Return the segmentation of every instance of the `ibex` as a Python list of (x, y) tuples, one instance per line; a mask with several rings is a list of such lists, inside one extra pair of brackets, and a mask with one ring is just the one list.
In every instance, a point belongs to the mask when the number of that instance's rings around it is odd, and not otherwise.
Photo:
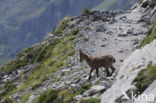
[[(93, 58), (93, 56), (89, 57), (88, 55), (84, 53), (80, 50), (79, 52), (80, 54), (80, 62), (84, 61), (84, 59), (91, 68), (89, 76), (89, 78), (87, 79), (91, 80), (91, 74), (94, 69), (96, 69), (97, 78), (99, 75), (98, 74), (98, 70), (100, 67), (104, 67), (106, 69), (107, 75), (108, 76), (110, 76), (114, 73), (115, 69), (113, 66), (113, 63), (115, 63), (115, 58), (111, 55), (98, 56), (94, 56)], [(109, 72), (109, 66), (112, 70), (112, 73)]]

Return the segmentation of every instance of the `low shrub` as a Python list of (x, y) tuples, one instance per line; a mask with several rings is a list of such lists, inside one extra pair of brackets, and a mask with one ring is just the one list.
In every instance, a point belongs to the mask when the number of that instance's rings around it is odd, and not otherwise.
[(83, 85), (77, 90), (75, 94), (78, 95), (79, 94), (83, 94), (86, 90), (90, 89), (91, 85), (92, 84), (86, 84), (84, 85)]
[(53, 103), (57, 97), (58, 96), (58, 92), (55, 90), (52, 89), (45, 91), (43, 93), (42, 92), (38, 98), (37, 97), (36, 103)]
[(83, 99), (79, 102), (82, 103), (100, 103), (100, 99), (90, 98), (88, 99)]
[(132, 84), (136, 83), (135, 84), (135, 85), (137, 89), (137, 93), (140, 92), (141, 93), (153, 82), (156, 78), (156, 66), (152, 66), (152, 62), (150, 62), (146, 68), (146, 69), (141, 70), (138, 74), (136, 78), (133, 80)]
[(140, 48), (150, 43), (155, 39), (156, 39), (156, 31), (153, 32), (154, 28), (155, 30), (156, 24), (156, 20), (148, 31), (146, 37), (142, 40), (140, 44), (137, 48)]
[(5, 89), (4, 90), (0, 92), (0, 100), (4, 98), (2, 97), (4, 97), (8, 94), (14, 89), (17, 87), (15, 85), (10, 83), (6, 83), (5, 85)]
[(86, 8), (82, 10), (82, 15), (88, 15), (90, 12), (88, 8)]
[(3, 102), (1, 103), (14, 103), (12, 99), (8, 98), (6, 98), (2, 100)]
[(24, 93), (22, 96), (22, 103), (26, 103), (30, 96), (30, 93)]

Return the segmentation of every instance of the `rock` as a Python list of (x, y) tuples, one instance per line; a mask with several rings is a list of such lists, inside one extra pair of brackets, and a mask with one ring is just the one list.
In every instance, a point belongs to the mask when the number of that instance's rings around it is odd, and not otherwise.
[[(156, 40), (153, 41), (153, 42), (143, 47), (142, 49), (138, 49), (134, 52), (125, 60), (124, 60), (123, 64), (119, 70), (116, 82), (115, 82), (110, 89), (105, 92), (104, 93), (102, 97), (102, 103), (106, 103), (104, 102), (110, 103), (114, 103), (112, 102), (116, 100), (116, 99), (122, 95), (123, 95), (123, 92), (127, 93), (126, 92), (126, 91), (134, 88), (136, 86), (132, 85), (132, 82), (137, 75), (139, 71), (145, 69), (143, 68), (147, 68), (146, 67), (151, 60), (154, 66), (156, 63), (155, 59), (156, 57), (155, 53), (156, 51)], [(155, 92), (152, 87), (152, 92), (151, 90), (147, 93), (153, 93), (153, 91), (155, 95)], [(141, 58), (145, 58), (144, 60)], [(148, 90), (148, 89), (149, 88), (145, 89)], [(122, 76), (122, 80), (121, 78)]]
[(54, 36), (53, 32), (52, 34), (48, 34), (45, 38), (53, 37)]
[(101, 46), (101, 47), (105, 47), (107, 45), (104, 44), (102, 45)]
[(156, 0), (150, 0), (149, 3), (150, 6), (155, 6), (156, 4)]
[(144, 0), (141, 6), (141, 7), (145, 8), (149, 5), (149, 1), (148, 0)]
[(151, 18), (149, 16), (145, 15), (144, 15), (139, 19), (141, 20), (138, 20), (138, 24), (140, 22), (147, 22), (145, 23), (149, 24)]
[(96, 32), (105, 32), (106, 30), (107, 29), (103, 26), (105, 25), (100, 25), (96, 28)]
[(28, 103), (31, 103), (35, 97), (35, 95), (31, 95), (29, 98)]
[(109, 23), (112, 24), (116, 22), (115, 18), (113, 18), (115, 17), (111, 18)]
[(119, 53), (123, 53), (124, 51), (125, 50), (120, 50)]
[(93, 96), (93, 95), (102, 93), (105, 89), (105, 87), (104, 86), (96, 85), (92, 87), (84, 93), (83, 94), (82, 96), (85, 97)]
[(92, 96), (96, 94), (93, 90), (89, 89), (91, 90), (89, 90), (84, 93), (83, 92), (83, 97), (85, 97)]
[(91, 90), (92, 90), (97, 93), (100, 93), (106, 90), (105, 86), (96, 85), (92, 87), (91, 86)]
[(133, 29), (128, 29), (127, 34), (133, 34)]
[(119, 37), (126, 37), (130, 35), (124, 34), (118, 34)]
[(78, 95), (73, 98), (73, 99), (77, 101), (81, 99), (82, 97), (82, 95)]
[(118, 19), (123, 20), (127, 19), (127, 17), (125, 16), (123, 16)]
[(120, 62), (123, 62), (122, 58), (121, 60), (120, 58)]
[(92, 96), (92, 98), (96, 98), (99, 99), (100, 94), (96, 94)]
[(70, 85), (74, 88), (78, 88), (80, 86), (77, 84), (72, 84)]
[(64, 70), (61, 71), (63, 72), (67, 72), (68, 73), (72, 70), (68, 69), (64, 69)]
[(69, 69), (65, 69), (61, 71), (61, 76), (65, 76), (63, 75), (70, 73), (72, 71)]

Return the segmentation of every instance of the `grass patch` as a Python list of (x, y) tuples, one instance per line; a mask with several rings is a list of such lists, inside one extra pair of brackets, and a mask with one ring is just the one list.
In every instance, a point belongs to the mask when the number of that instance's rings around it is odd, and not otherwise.
[[(73, 40), (73, 36), (77, 34), (81, 29), (79, 28), (72, 30), (70, 34), (61, 40), (57, 39), (52, 40), (49, 45), (45, 45), (41, 46), (39, 44), (39, 46), (27, 48), (17, 54), (16, 59), (13, 61), (9, 62), (6, 66), (2, 66), (1, 70), (0, 68), (0, 73), (4, 72), (8, 74), (12, 72), (12, 71), (17, 69), (30, 63), (35, 63), (45, 61), (46, 61), (54, 52), (55, 56), (52, 56), (55, 57), (57, 56), (55, 55), (57, 55), (62, 54), (64, 51), (64, 55), (66, 55), (62, 57), (65, 57), (70, 56), (74, 54), (75, 52), (72, 46), (71, 40)], [(62, 66), (63, 64), (63, 62), (61, 61), (56, 63), (57, 67)], [(55, 51), (56, 47), (58, 50)], [(56, 53), (57, 52), (59, 53)]]
[(31, 93), (24, 93), (22, 96), (22, 103), (27, 103), (28, 98), (29, 100), (30, 94)]
[[(30, 48), (26, 50), (24, 50), (20, 55), (19, 53), (18, 57), (22, 57), (22, 56), (26, 55), (25, 52), (28, 53), (33, 56), (34, 55), (30, 53), (34, 53), (35, 51), (39, 54), (36, 55), (36, 52), (35, 55), (36, 57), (33, 58), (33, 62), (36, 63), (36, 62), (40, 62), (40, 64), (33, 68), (32, 72), (30, 73), (21, 85), (20, 87), (12, 91), (12, 93), (14, 93), (22, 91), (26, 88), (29, 88), (34, 91), (35, 90), (39, 88), (42, 83), (43, 82), (54, 72), (58, 69), (60, 69), (67, 66), (67, 64), (65, 60), (70, 56), (74, 55), (75, 51), (72, 45), (73, 36), (77, 34), (81, 29), (74, 29), (70, 34), (59, 40), (54, 40), (48, 45), (35, 48)], [(9, 96), (11, 94), (10, 92)]]
[(141, 70), (138, 74), (136, 78), (133, 80), (132, 85), (134, 82), (137, 89), (137, 93), (138, 92), (142, 93), (156, 78), (156, 66), (152, 66), (152, 62), (151, 62), (147, 65), (146, 69)]
[(28, 60), (29, 59), (25, 58), (21, 60), (17, 58), (16, 60), (11, 62), (8, 64), (7, 63), (7, 68), (4, 68), (4, 66), (1, 68), (0, 73), (4, 72), (8, 74), (12, 72), (12, 71), (17, 69), (18, 68), (19, 68), (28, 64)]
[(86, 8), (82, 10), (82, 15), (88, 15), (90, 12), (88, 8)]
[(156, 25), (156, 20), (154, 23), (148, 31), (146, 37), (142, 40), (140, 44), (137, 48), (140, 48), (150, 43), (155, 39), (156, 39), (156, 32), (155, 30), (152, 34), (152, 32), (154, 29)]
[(88, 99), (83, 99), (79, 102), (82, 103), (100, 103), (100, 100), (95, 98), (90, 98)]
[(17, 54), (15, 60), (11, 61), (5, 65), (1, 67), (0, 72), (0, 73), (5, 72), (7, 74), (8, 74), (17, 69), (30, 63), (33, 63), (34, 59), (36, 55), (34, 54), (36, 54), (40, 51), (36, 49), (35, 51), (35, 47), (29, 47), (31, 48), (27, 48)]
[(56, 91), (51, 89), (46, 91), (42, 93), (41, 94), (35, 101), (34, 99), (35, 103), (51, 103), (49, 102), (56, 103), (70, 103), (70, 102), (74, 96), (79, 95), (77, 94), (82, 94), (83, 93), (91, 87), (91, 84), (87, 84), (80, 87), (80, 88), (73, 92), (72, 90), (66, 91), (68, 90)]
[(6, 98), (6, 95), (10, 93), (12, 90), (16, 88), (16, 86), (12, 83), (13, 84), (9, 83), (6, 83), (4, 87), (5, 87), (0, 93), (0, 100), (2, 100), (5, 96)]
[[(4, 72), (8, 74), (12, 72), (12, 71), (17, 69), (30, 63), (35, 63), (39, 62), (44, 61), (51, 56), (51, 55), (53, 48), (55, 48), (57, 43), (61, 42), (61, 40), (57, 39), (53, 39), (49, 45), (45, 45), (41, 46), (42, 45), (34, 46), (33, 46), (29, 48), (27, 48), (17, 54), (15, 60), (10, 62), (5, 66), (2, 66), (0, 70), (0, 73)], [(55, 33), (55, 37), (56, 36), (60, 34), (61, 36), (61, 34), (66, 27), (68, 23), (71, 19), (73, 17), (69, 16), (68, 16), (63, 19), (63, 20), (59, 22), (57, 29), (53, 31)], [(71, 34), (75, 35), (76, 33), (76, 32), (80, 31), (80, 29), (76, 29), (72, 31)], [(72, 36), (73, 35), (69, 36), (72, 37)]]
[(76, 95), (81, 94), (83, 94), (86, 90), (90, 89), (91, 85), (92, 84), (84, 84), (86, 85), (82, 85), (75, 93)]
[[(5, 90), (4, 88), (2, 92), (0, 92), (0, 99), (3, 99), (10, 96), (11, 95), (18, 92), (23, 91), (27, 88), (33, 90), (31, 91), (35, 91), (43, 82), (44, 81), (48, 79), (50, 75), (58, 69), (60, 69), (67, 66), (66, 59), (70, 56), (74, 55), (76, 51), (74, 49), (72, 42), (74, 38), (74, 37), (81, 29), (78, 28), (73, 30), (67, 35), (61, 38), (62, 39), (57, 39), (57, 36), (60, 35), (68, 24), (68, 21), (69, 23), (71, 17), (68, 17), (68, 18), (62, 21), (61, 20), (57, 29), (53, 31), (56, 34), (52, 37), (50, 38), (54, 39), (47, 45), (41, 45), (42, 43), (36, 45), (25, 49), (17, 54), (15, 60), (10, 62), (6, 65), (4, 66), (0, 69), (0, 73), (4, 72), (8, 74), (17, 69), (28, 64), (35, 64), (39, 62), (39, 63), (40, 64), (33, 68), (33, 69), (21, 85), (17, 88), (11, 83), (9, 83), (7, 84)], [(30, 94), (28, 93), (24, 94), (23, 93), (22, 99), (23, 103), (29, 98)], [(19, 79), (20, 81), (20, 76)]]
[(45, 91), (42, 93), (40, 95), (37, 99), (35, 103), (54, 103), (54, 102), (58, 95), (58, 92), (55, 90), (50, 89), (50, 90)]
[(67, 16), (62, 20), (58, 23), (58, 27), (54, 30), (51, 32), (54, 33), (56, 35), (58, 35), (62, 33), (63, 31), (67, 26), (72, 17), (70, 14), (69, 16)]
[(14, 103), (12, 99), (8, 98), (4, 98), (6, 99), (3, 99), (3, 103)]
[[(69, 103), (71, 101), (73, 97), (80, 94), (83, 94), (85, 91), (87, 91), (88, 89), (90, 89), (91, 86), (91, 84), (85, 84), (85, 85), (83, 85), (80, 88), (73, 92), (73, 91), (66, 91), (66, 90), (62, 91), (59, 93), (59, 97), (57, 98), (56, 103), (58, 103), (57, 101), (61, 101), (61, 103)], [(61, 100), (62, 100), (62, 101)]]

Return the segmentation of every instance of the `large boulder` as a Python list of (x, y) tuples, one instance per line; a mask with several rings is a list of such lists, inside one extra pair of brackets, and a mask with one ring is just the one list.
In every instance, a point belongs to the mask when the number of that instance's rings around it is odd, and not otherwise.
[[(116, 82), (114, 83), (112, 87), (105, 92), (104, 91), (103, 95), (101, 99), (102, 99), (102, 103), (113, 103), (126, 93), (130, 90), (134, 90), (135, 88), (135, 87), (132, 83), (132, 82), (137, 75), (139, 71), (145, 68), (151, 60), (154, 66), (155, 64), (156, 66), (156, 54), (155, 56), (156, 50), (156, 40), (153, 41), (153, 42), (147, 45), (141, 49), (136, 50), (136, 51), (129, 56), (123, 63), (123, 64), (119, 70)], [(151, 90), (150, 88), (148, 91), (148, 88), (147, 88), (148, 92), (152, 94), (154, 92), (149, 90)], [(156, 95), (156, 93), (155, 91), (153, 95)], [(120, 103), (122, 103), (121, 101)]]

